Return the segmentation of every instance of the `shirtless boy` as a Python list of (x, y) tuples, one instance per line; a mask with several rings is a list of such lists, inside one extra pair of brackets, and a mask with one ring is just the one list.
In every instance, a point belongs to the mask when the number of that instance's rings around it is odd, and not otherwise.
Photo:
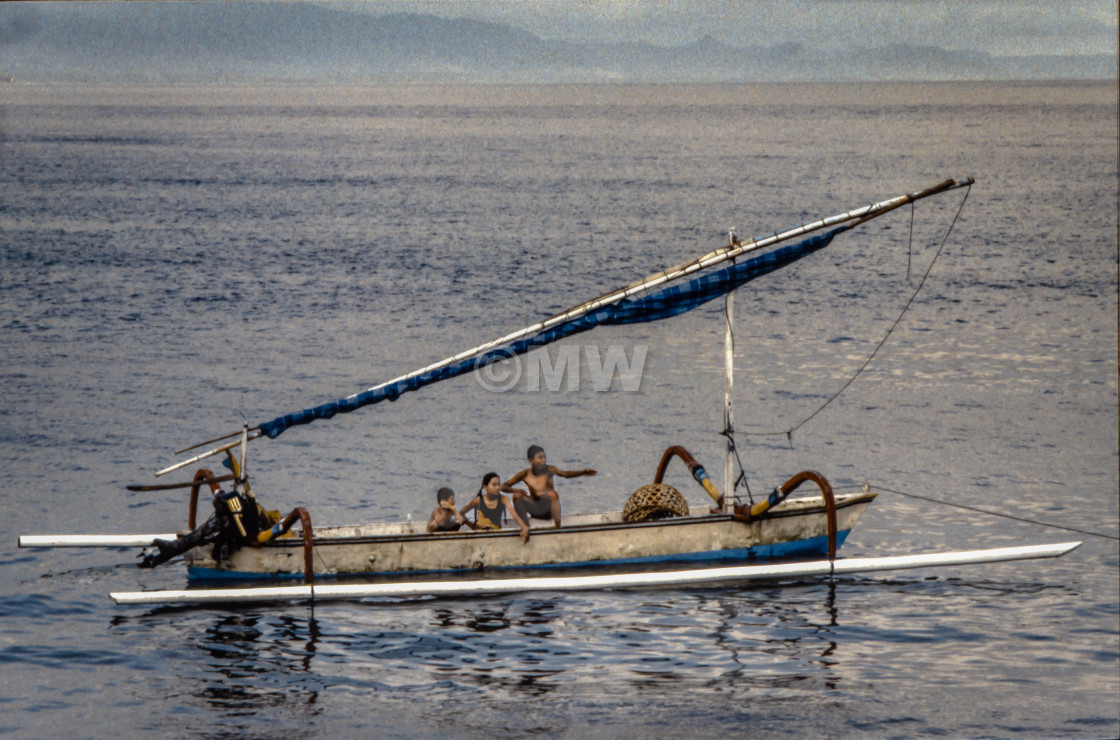
[[(512, 493), (514, 507), (526, 522), (531, 518), (554, 521), (554, 526), (559, 527), (561, 523), (561, 509), (558, 495), (554, 485), (554, 475), (566, 478), (597, 475), (597, 471), (589, 468), (576, 471), (564, 471), (548, 464), (544, 450), (536, 444), (528, 448), (527, 455), (531, 467), (521, 471), (503, 484), (502, 491)], [(528, 494), (512, 487), (521, 482), (525, 483), (529, 490)]]
[(453, 490), (445, 487), (437, 491), (437, 507), (431, 514), (427, 527), (427, 533), (458, 531), (463, 524), (469, 524), (465, 518), (456, 511)]

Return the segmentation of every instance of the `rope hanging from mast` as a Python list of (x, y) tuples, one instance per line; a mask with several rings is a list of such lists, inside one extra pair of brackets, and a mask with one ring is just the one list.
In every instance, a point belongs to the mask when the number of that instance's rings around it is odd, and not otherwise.
[(895, 330), (919, 294), (938, 259), (962, 211), (971, 189), (970, 182), (947, 230), (916, 288), (892, 324), (865, 361), (847, 381), (829, 398), (814, 411), (795, 425), (784, 431), (768, 432), (743, 432), (748, 436), (785, 436), (792, 450), (792, 435), (819, 414), (850, 387), (870, 364)]

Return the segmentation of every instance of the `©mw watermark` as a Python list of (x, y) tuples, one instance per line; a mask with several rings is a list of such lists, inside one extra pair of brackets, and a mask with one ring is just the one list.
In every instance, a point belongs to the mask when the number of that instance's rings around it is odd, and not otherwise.
[(581, 354), (593, 390), (597, 392), (609, 392), (618, 378), (617, 388), (629, 392), (639, 391), (648, 345), (634, 345), (628, 357), (624, 345), (609, 345), (603, 353), (597, 345), (557, 345), (554, 354), (547, 348), (535, 350), (522, 357), (514, 355), (506, 350), (499, 350), (476, 362), (474, 372), (477, 383), (488, 391), (501, 393), (513, 389), (524, 375), (526, 391), (579, 391), (581, 387)]

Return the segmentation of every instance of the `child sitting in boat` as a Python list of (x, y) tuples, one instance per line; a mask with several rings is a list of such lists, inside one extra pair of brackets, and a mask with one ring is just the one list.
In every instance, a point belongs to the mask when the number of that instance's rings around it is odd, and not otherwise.
[[(559, 527), (561, 523), (561, 509), (558, 494), (555, 489), (554, 476), (568, 478), (597, 475), (597, 471), (589, 468), (575, 471), (564, 471), (548, 464), (545, 451), (539, 445), (531, 445), (526, 452), (531, 467), (521, 471), (503, 484), (500, 490), (514, 494), (513, 502), (518, 514), (527, 521), (531, 518), (553, 520), (554, 526)], [(527, 493), (514, 488), (514, 485), (523, 481), (529, 489)]]
[(427, 533), (458, 531), (463, 524), (471, 524), (455, 509), (454, 493), (452, 489), (444, 487), (437, 490), (437, 506), (432, 512), (427, 525)]
[(521, 540), (527, 543), (529, 539), (529, 527), (515, 509), (509, 497), (502, 493), (502, 485), (498, 473), (490, 472), (484, 476), (478, 494), (458, 512), (461, 517), (472, 509), (477, 510), (474, 523), (467, 520), (467, 524), (476, 530), (500, 530), (506, 513), (521, 528)]

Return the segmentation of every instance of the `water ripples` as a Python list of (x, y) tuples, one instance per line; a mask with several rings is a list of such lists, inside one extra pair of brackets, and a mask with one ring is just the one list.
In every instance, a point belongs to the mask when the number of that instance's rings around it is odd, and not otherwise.
[[(864, 92), (798, 87), (349, 91), (355, 99), (282, 99), (233, 105), (196, 90), (147, 91), (144, 106), (127, 94), (72, 89), (64, 105), (6, 103), (0, 214), (0, 451), (5, 478), (0, 560), (0, 731), (19, 737), (132, 734), (214, 737), (238, 735), (683, 737), (754, 734), (765, 737), (1106, 736), (1116, 730), (1116, 545), (1091, 541), (1060, 561), (757, 587), (375, 602), (269, 608), (132, 610), (111, 605), (110, 590), (181, 588), (182, 568), (136, 570), (134, 550), (16, 551), (15, 536), (29, 532), (165, 532), (185, 523), (187, 497), (126, 492), (185, 444), (350, 393), (542, 318), (546, 314), (723, 243), (731, 225), (742, 235), (802, 221), (953, 175), (977, 174), (979, 182), (923, 292), (859, 381), (793, 436), (738, 438), (755, 493), (802, 469), (820, 469), (837, 485), (871, 484), (1092, 530), (1116, 522), (1115, 213), (1099, 196), (1115, 179), (1115, 105), (1111, 87), (902, 86)], [(597, 478), (563, 482), (565, 512), (613, 509), (652, 474), (663, 447), (682, 443), (712, 470), (722, 457), (722, 308), (713, 304), (667, 324), (596, 330), (579, 341), (650, 346), (638, 392), (484, 393), (466, 378), (253, 449), (254, 488), (272, 507), (309, 506), (317, 525), (427, 515), (436, 487), (473, 490), (483, 469), (518, 470), (528, 443), (540, 442), (560, 467), (597, 466)], [(935, 248), (957, 205), (920, 206), (911, 244), (908, 213), (886, 218), (736, 296), (736, 420), (740, 431), (784, 431), (814, 411), (858, 369), (906, 303)], [(1053, 541), (1054, 531), (882, 493), (843, 548), (846, 555), (882, 555)], [(694, 502), (705, 500), (682, 466), (667, 478)], [(404, 103), (362, 105), (380, 94)]]

